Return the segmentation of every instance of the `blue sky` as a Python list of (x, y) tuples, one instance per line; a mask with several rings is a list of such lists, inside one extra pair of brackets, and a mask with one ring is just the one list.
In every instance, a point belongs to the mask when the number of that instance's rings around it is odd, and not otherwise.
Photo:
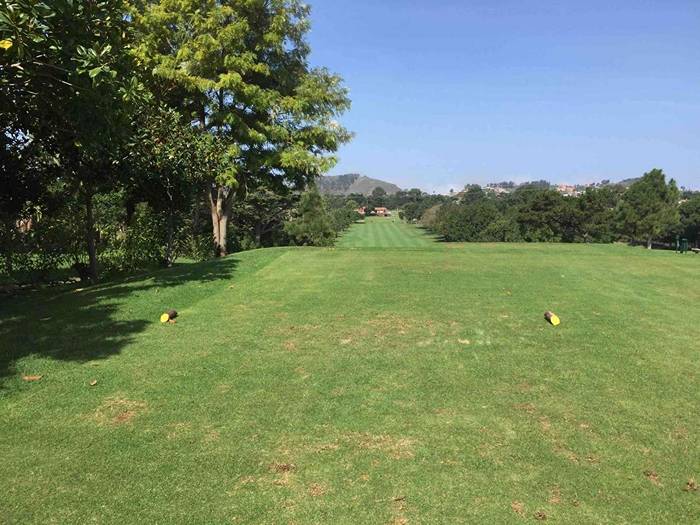
[(522, 181), (542, 178), (557, 182), (581, 183), (638, 176), (657, 166), (683, 185), (700, 188), (700, 0), (679, 1), (618, 0), (614, 1), (446, 0), (312, 0), (312, 63), (322, 65), (343, 76), (351, 92), (353, 107), (341, 120), (357, 137), (340, 151), (341, 161), (331, 174), (355, 172), (430, 191), (445, 191), (475, 182), (483, 184), (502, 180)]

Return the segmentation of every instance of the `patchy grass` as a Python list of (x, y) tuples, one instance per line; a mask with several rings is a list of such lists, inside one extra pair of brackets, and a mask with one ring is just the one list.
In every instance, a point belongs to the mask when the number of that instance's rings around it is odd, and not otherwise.
[[(12, 523), (446, 523), (498, 523), (545, 520), (557, 523), (689, 523), (698, 520), (700, 465), (700, 380), (700, 258), (617, 246), (551, 245), (451, 245), (432, 243), (418, 230), (421, 246), (373, 249), (277, 249), (249, 252), (203, 265), (188, 265), (98, 287), (42, 291), (0, 301), (0, 521)], [(169, 307), (180, 311), (177, 324), (161, 325), (157, 317)], [(561, 316), (562, 325), (554, 329), (542, 317), (549, 308)], [(372, 229), (372, 220), (350, 232), (357, 236)], [(383, 224), (409, 232), (410, 226), (389, 222)]]

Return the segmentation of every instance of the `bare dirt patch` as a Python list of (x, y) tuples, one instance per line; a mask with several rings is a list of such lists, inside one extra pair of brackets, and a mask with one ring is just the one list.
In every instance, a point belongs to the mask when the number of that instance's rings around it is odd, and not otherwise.
[(523, 503), (519, 501), (513, 501), (511, 504), (511, 509), (517, 514), (521, 516), (525, 516), (525, 507)]
[(147, 404), (142, 401), (137, 401), (119, 397), (109, 397), (96, 409), (93, 415), (93, 419), (100, 425), (118, 425), (129, 424), (138, 416), (147, 410)]
[(387, 435), (375, 435), (367, 433), (354, 433), (344, 436), (349, 443), (364, 449), (379, 451), (386, 454), (395, 459), (410, 459), (415, 456), (414, 449), (415, 440), (408, 438), (399, 438)]
[(693, 492), (698, 491), (698, 485), (697, 481), (693, 478), (690, 478), (683, 489), (688, 492)]
[(540, 416), (539, 419), (540, 426), (542, 430), (542, 431), (547, 432), (551, 430), (551, 422), (550, 422), (548, 417), (546, 416)]
[(274, 463), (270, 466), (270, 470), (279, 476), (272, 481), (273, 485), (282, 486), (287, 486), (290, 484), (292, 475), (296, 469), (296, 465), (289, 463)]
[(309, 489), (308, 492), (310, 496), (315, 497), (319, 497), (324, 495), (327, 493), (327, 489), (324, 485), (316, 483), (309, 485)]
[(332, 442), (334, 443), (327, 443), (321, 444), (313, 448), (317, 452), (326, 452), (338, 450), (341, 446), (336, 442)]
[(203, 440), (206, 443), (212, 443), (218, 441), (220, 438), (220, 432), (216, 430), (210, 430), (204, 435)]
[(550, 496), (548, 500), (548, 503), (555, 505), (560, 504), (562, 499), (561, 498), (561, 492), (560, 488), (557, 486), (550, 489)]
[(513, 405), (513, 409), (514, 408), (519, 411), (525, 412), (529, 414), (534, 414), (536, 411), (536, 407), (531, 403), (520, 403)]
[(175, 439), (189, 433), (192, 427), (191, 423), (185, 422), (172, 423), (174, 424), (169, 425), (169, 430), (166, 436), (169, 439)]
[(650, 482), (657, 486), (661, 486), (662, 484), (660, 478), (660, 477), (656, 471), (652, 470), (645, 470), (644, 474)]
[(290, 472), (296, 470), (296, 466), (294, 464), (288, 463), (274, 463), (270, 466), (271, 470), (277, 473), (281, 473)]

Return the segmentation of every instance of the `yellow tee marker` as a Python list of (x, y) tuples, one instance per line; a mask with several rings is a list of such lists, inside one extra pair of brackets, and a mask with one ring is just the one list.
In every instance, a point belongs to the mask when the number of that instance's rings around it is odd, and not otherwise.
[(11, 40), (7, 39), (2, 39), (4, 40), (0, 40), (0, 48), (6, 50), (12, 47), (13, 43)]
[(167, 313), (163, 313), (160, 318), (160, 322), (162, 323), (166, 323), (169, 322), (170, 318), (170, 315)]
[(545, 312), (544, 317), (548, 322), (554, 326), (559, 326), (561, 323), (560, 318), (554, 313), (550, 311), (546, 311), (548, 312)]

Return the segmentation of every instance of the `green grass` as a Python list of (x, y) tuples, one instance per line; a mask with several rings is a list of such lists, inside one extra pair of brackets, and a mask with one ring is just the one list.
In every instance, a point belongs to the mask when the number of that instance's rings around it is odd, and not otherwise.
[(399, 220), (395, 213), (393, 217), (368, 217), (361, 223), (354, 224), (341, 238), (338, 243), (339, 248), (405, 248), (428, 247), (434, 242), (432, 238), (422, 230)]
[[(188, 265), (94, 288), (51, 290), (0, 300), (0, 523), (519, 523), (542, 511), (552, 523), (689, 523), (698, 521), (700, 492), (683, 491), (690, 478), (700, 479), (700, 381), (700, 258), (617, 246), (553, 245), (452, 245), (435, 243), (414, 249), (274, 249), (248, 252), (203, 265)], [(177, 325), (159, 325), (158, 316), (166, 307), (180, 310)], [(555, 330), (541, 318), (546, 309), (557, 311), (564, 323)], [(371, 221), (351, 231), (358, 244), (376, 225)], [(388, 221), (387, 230), (410, 232), (408, 226)], [(43, 374), (39, 382), (23, 382), (24, 374)], [(386, 233), (387, 244), (402, 237)]]

